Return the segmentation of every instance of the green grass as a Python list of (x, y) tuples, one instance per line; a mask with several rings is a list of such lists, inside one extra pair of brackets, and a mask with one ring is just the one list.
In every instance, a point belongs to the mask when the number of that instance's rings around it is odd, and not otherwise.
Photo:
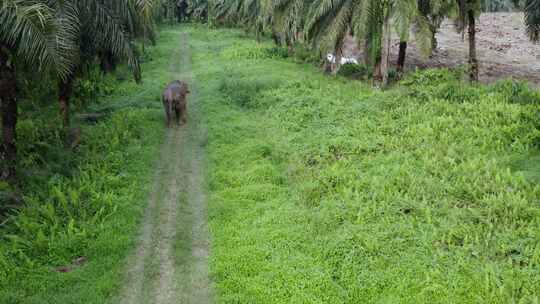
[[(144, 72), (144, 83), (140, 86), (131, 81), (117, 81), (114, 76), (107, 77), (105, 84), (113, 93), (88, 105), (86, 111), (103, 113), (107, 116), (96, 125), (75, 121), (83, 130), (83, 142), (75, 155), (54, 145), (62, 145), (54, 121), (48, 115), (57, 112), (54, 103), (42, 110), (25, 109), (20, 127), (21, 170), (29, 176), (22, 185), (27, 205), (1, 231), (3, 237), (0, 246), (0, 303), (106, 303), (121, 285), (125, 258), (134, 245), (140, 219), (147, 200), (146, 196), (150, 189), (154, 163), (163, 139), (164, 127), (160, 98), (161, 89), (170, 79), (169, 71), (171, 54), (178, 48), (179, 32), (173, 29), (162, 29), (157, 48), (149, 48), (143, 68)], [(72, 260), (80, 256), (87, 256), (87, 263), (66, 273), (54, 272), (55, 267), (70, 265)], [(117, 78), (123, 78), (128, 73), (123, 66), (117, 73)]]
[[(277, 54), (269, 43), (259, 44), (234, 30), (210, 30), (202, 26), (183, 27), (189, 33), (198, 92), (208, 128), (209, 219), (212, 233), (211, 269), (220, 303), (538, 303), (540, 296), (540, 187), (538, 112), (538, 93), (508, 81), (494, 86), (465, 86), (449, 71), (430, 71), (413, 74), (393, 90), (383, 92), (358, 82), (324, 76), (310, 64), (298, 64)], [(31, 178), (24, 194), (29, 206), (3, 228), (0, 249), (0, 298), (2, 303), (107, 303), (120, 287), (125, 258), (133, 245), (149, 187), (153, 163), (162, 138), (163, 124), (158, 92), (169, 79), (170, 57), (178, 46), (179, 29), (164, 29), (144, 66), (145, 82), (141, 87), (128, 80), (114, 85), (114, 94), (89, 105), (89, 110), (107, 114), (108, 118), (96, 125), (83, 125), (85, 139), (77, 155), (67, 157), (44, 140), (59, 136), (50, 122), (38, 113), (26, 112), (21, 123), (23, 165)], [(54, 267), (66, 265), (75, 257), (88, 256), (88, 263), (68, 273), (54, 272)], [(55, 159), (42, 151), (54, 151)], [(52, 106), (42, 112), (57, 110)]]
[(490, 87), (464, 85), (449, 71), (417, 72), (393, 90), (382, 92), (357, 82), (323, 76), (317, 68), (269, 56), (270, 43), (258, 44), (233, 30), (189, 27), (194, 61), (193, 67), (209, 128), (208, 146), (210, 195), (209, 209), (212, 238), (211, 269), (221, 303), (537, 303), (540, 299), (540, 188), (536, 185), (539, 175), (538, 158), (534, 148), (539, 144), (538, 113), (538, 94), (525, 88), (502, 85)]

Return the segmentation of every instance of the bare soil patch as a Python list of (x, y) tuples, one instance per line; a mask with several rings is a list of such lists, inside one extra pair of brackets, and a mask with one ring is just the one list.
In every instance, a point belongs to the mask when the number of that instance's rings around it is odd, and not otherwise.
[[(531, 42), (527, 37), (522, 13), (485, 13), (480, 16), (477, 28), (477, 48), (480, 65), (480, 80), (485, 83), (491, 83), (500, 79), (510, 78), (527, 81), (536, 86), (540, 87), (540, 44)], [(468, 56), (468, 47), (467, 36), (457, 32), (453, 20), (446, 20), (437, 35), (438, 47), (429, 58), (425, 57), (420, 50), (414, 40), (414, 34), (409, 44), (406, 65), (406, 70), (413, 70), (417, 68), (447, 67), (451, 68), (467, 64)], [(346, 55), (362, 58), (362, 52), (358, 48), (352, 37), (348, 37), (345, 50)], [(397, 60), (399, 45), (399, 40), (396, 36), (392, 41), (391, 59), (394, 64)]]

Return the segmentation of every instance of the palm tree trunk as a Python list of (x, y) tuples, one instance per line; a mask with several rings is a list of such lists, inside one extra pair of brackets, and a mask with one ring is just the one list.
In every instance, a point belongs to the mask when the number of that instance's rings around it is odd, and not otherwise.
[(142, 48), (142, 52), (143, 54), (147, 53), (145, 51), (145, 46), (147, 38), (147, 35), (146, 26), (142, 26), (144, 27), (143, 30)]
[(280, 37), (279, 39), (279, 34), (277, 32), (273, 31), (272, 32), (271, 36), (273, 40), (276, 45), (276, 46), (280, 46), (281, 44)]
[(468, 23), (469, 45), (469, 59), (470, 77), (470, 81), (477, 82), (479, 78), (479, 69), (476, 48), (476, 21), (475, 16), (473, 10), (469, 10), (467, 14), (468, 14)]
[(338, 42), (336, 46), (335, 53), (335, 62), (332, 67), (332, 74), (337, 74), (341, 66), (341, 61), (343, 56), (343, 52), (342, 47), (343, 43)]
[(0, 180), (8, 181), (15, 178), (16, 170), (16, 160), (17, 156), (16, 141), (16, 127), (18, 115), (18, 109), (16, 95), (16, 85), (15, 70), (13, 66), (9, 61), (10, 54), (7, 47), (0, 44), (0, 98), (1, 102), (0, 109), (2, 121), (2, 143), (0, 147)]
[(115, 59), (111, 51), (102, 51), (99, 56), (100, 58), (100, 66), (103, 73), (105, 74), (113, 72), (116, 68), (116, 64)]
[(384, 17), (382, 41), (381, 63), (382, 85), (384, 87), (388, 85), (389, 59), (390, 54), (391, 36), (390, 15), (387, 10)]
[(286, 34), (285, 36), (285, 40), (287, 47), (289, 57), (294, 55), (294, 47), (293, 38), (289, 36), (291, 35)]
[(294, 37), (296, 42), (297, 41), (301, 43), (303, 43), (302, 34), (302, 32), (298, 31), (296, 31)]
[(327, 74), (332, 74), (333, 69), (333, 65), (335, 65), (329, 61), (325, 58), (324, 61), (325, 65), (324, 63), (324, 73)]
[(338, 71), (341, 66), (341, 58), (343, 58), (343, 39), (342, 37), (338, 37), (337, 41), (336, 39), (336, 44), (334, 47), (334, 54), (336, 54), (335, 58), (336, 62), (332, 65), (332, 74), (336, 75)]
[(72, 94), (73, 76), (69, 76), (69, 78), (65, 80), (60, 80), (58, 84), (59, 92), (59, 102), (60, 114), (62, 118), (63, 127), (66, 132), (70, 126), (70, 98)]
[(371, 38), (369, 37), (364, 40), (364, 47), (363, 51), (364, 57), (364, 63), (366, 66), (370, 66), (371, 64), (371, 54), (370, 50), (371, 42)]
[(399, 45), (399, 52), (397, 64), (397, 72), (401, 74), (403, 72), (406, 58), (407, 46), (408, 46), (407, 41), (401, 41)]
[(148, 34), (148, 38), (149, 40), (151, 45), (154, 46), (155, 46), (157, 42), (156, 39), (155, 34), (151, 32)]
[(431, 51), (432, 53), (436, 51), (438, 47), (437, 32), (438, 30), (436, 26), (430, 26), (431, 30), (432, 37), (431, 38), (431, 46), (432, 50)]

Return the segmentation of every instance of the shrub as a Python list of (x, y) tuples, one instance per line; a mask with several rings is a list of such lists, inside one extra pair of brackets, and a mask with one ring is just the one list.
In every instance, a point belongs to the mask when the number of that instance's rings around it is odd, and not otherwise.
[(390, 81), (393, 82), (397, 81), (399, 79), (399, 75), (396, 69), (392, 68), (388, 70), (388, 76)]
[(419, 100), (426, 101), (436, 99), (440, 99), (452, 102), (470, 102), (477, 101), (485, 90), (482, 87), (470, 85), (462, 81), (462, 70), (432, 69), (419, 70), (407, 76), (399, 83), (407, 88), (408, 95)]
[(359, 79), (363, 79), (367, 78), (370, 74), (370, 69), (366, 66), (363, 64), (346, 64), (341, 66), (338, 72), (338, 75), (343, 76), (348, 78)]
[(289, 53), (287, 48), (278, 46), (273, 46), (275, 47), (272, 47), (265, 49), (266, 54), (268, 58), (280, 59), (284, 59), (289, 57)]
[(269, 55), (267, 51), (267, 46), (260, 44), (248, 44), (239, 42), (225, 49), (221, 52), (221, 56), (226, 59), (231, 60), (253, 60), (268, 59)]
[(58, 127), (60, 124), (58, 119), (47, 120), (38, 118), (31, 119), (22, 119), (17, 125), (17, 131), (21, 140), (17, 141), (17, 145), (19, 153), (19, 165), (23, 168), (28, 168), (34, 166), (46, 164), (49, 159), (51, 150), (55, 150), (55, 148), (63, 149), (63, 143), (61, 139), (61, 133)]
[(110, 95), (114, 91), (115, 87), (115, 83), (114, 76), (110, 75), (104, 75), (98, 68), (94, 68), (89, 71), (87, 76), (83, 78), (77, 78), (74, 84), (74, 88), (73, 95), (76, 99), (80, 105), (85, 105), (95, 100), (99, 97)]
[(446, 69), (427, 69), (423, 70), (418, 70), (413, 73), (408, 74), (401, 82), (402, 85), (411, 86), (425, 85), (430, 86), (435, 86), (443, 83), (450, 82), (460, 81), (463, 76), (463, 71), (459, 69), (452, 70)]
[[(36, 186), (29, 181), (25, 189), (32, 187), (32, 191), (26, 191), (25, 208), (20, 210), (1, 230), (5, 237), (0, 247), (0, 287), (4, 287), (2, 277), (14, 276), (18, 272), (47, 265), (53, 266), (66, 264), (74, 257), (82, 254), (91, 241), (103, 227), (104, 221), (118, 210), (119, 206), (130, 200), (135, 184), (128, 178), (135, 179), (135, 175), (129, 170), (130, 160), (128, 147), (139, 145), (156, 137), (145, 137), (151, 124), (156, 125), (151, 110), (126, 110), (114, 114), (110, 119), (95, 126), (92, 133), (88, 133), (80, 152), (79, 165), (69, 176), (57, 174), (50, 177)], [(51, 137), (46, 132), (42, 133), (29, 121), (25, 121), (19, 126), (22, 132), (38, 143), (46, 137)], [(28, 158), (40, 149), (26, 145), (24, 157)], [(31, 149), (38, 149), (30, 154)]]
[(229, 70), (226, 77), (222, 78), (219, 89), (228, 98), (228, 102), (245, 108), (255, 107), (258, 105), (256, 98), (260, 92), (270, 89), (278, 87), (282, 81), (270, 75), (259, 75), (256, 77), (249, 76), (251, 75), (234, 72)]
[(492, 90), (497, 93), (501, 94), (506, 101), (510, 103), (527, 104), (536, 104), (540, 103), (540, 93), (529, 86), (529, 84), (523, 81), (508, 80), (504, 80), (496, 83), (492, 86)]
[(294, 47), (294, 56), (296, 60), (302, 63), (308, 63), (317, 64), (320, 62), (320, 58), (318, 53), (316, 52), (306, 44), (297, 43)]

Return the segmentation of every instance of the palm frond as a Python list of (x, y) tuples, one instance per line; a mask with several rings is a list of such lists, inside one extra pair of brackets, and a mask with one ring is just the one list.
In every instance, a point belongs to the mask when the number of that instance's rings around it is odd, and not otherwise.
[(139, 61), (132, 39), (127, 31), (124, 30), (122, 20), (108, 7), (98, 1), (90, 0), (83, 0), (81, 9), (85, 9), (85, 20), (88, 20), (88, 26), (95, 35), (93, 38), (96, 45), (111, 52), (115, 56), (127, 59), (128, 64), (136, 80), (140, 81), (141, 77), (141, 73)]
[(65, 5), (65, 10), (56, 15), (54, 10), (44, 3), (37, 1), (9, 0), (1, 0), (0, 5), (0, 41), (14, 49), (20, 57), (29, 64), (34, 64), (40, 70), (52, 69), (61, 79), (71, 73), (76, 63), (72, 54), (76, 49), (74, 41), (76, 29), (71, 27), (71, 22), (74, 14), (72, 5)]

